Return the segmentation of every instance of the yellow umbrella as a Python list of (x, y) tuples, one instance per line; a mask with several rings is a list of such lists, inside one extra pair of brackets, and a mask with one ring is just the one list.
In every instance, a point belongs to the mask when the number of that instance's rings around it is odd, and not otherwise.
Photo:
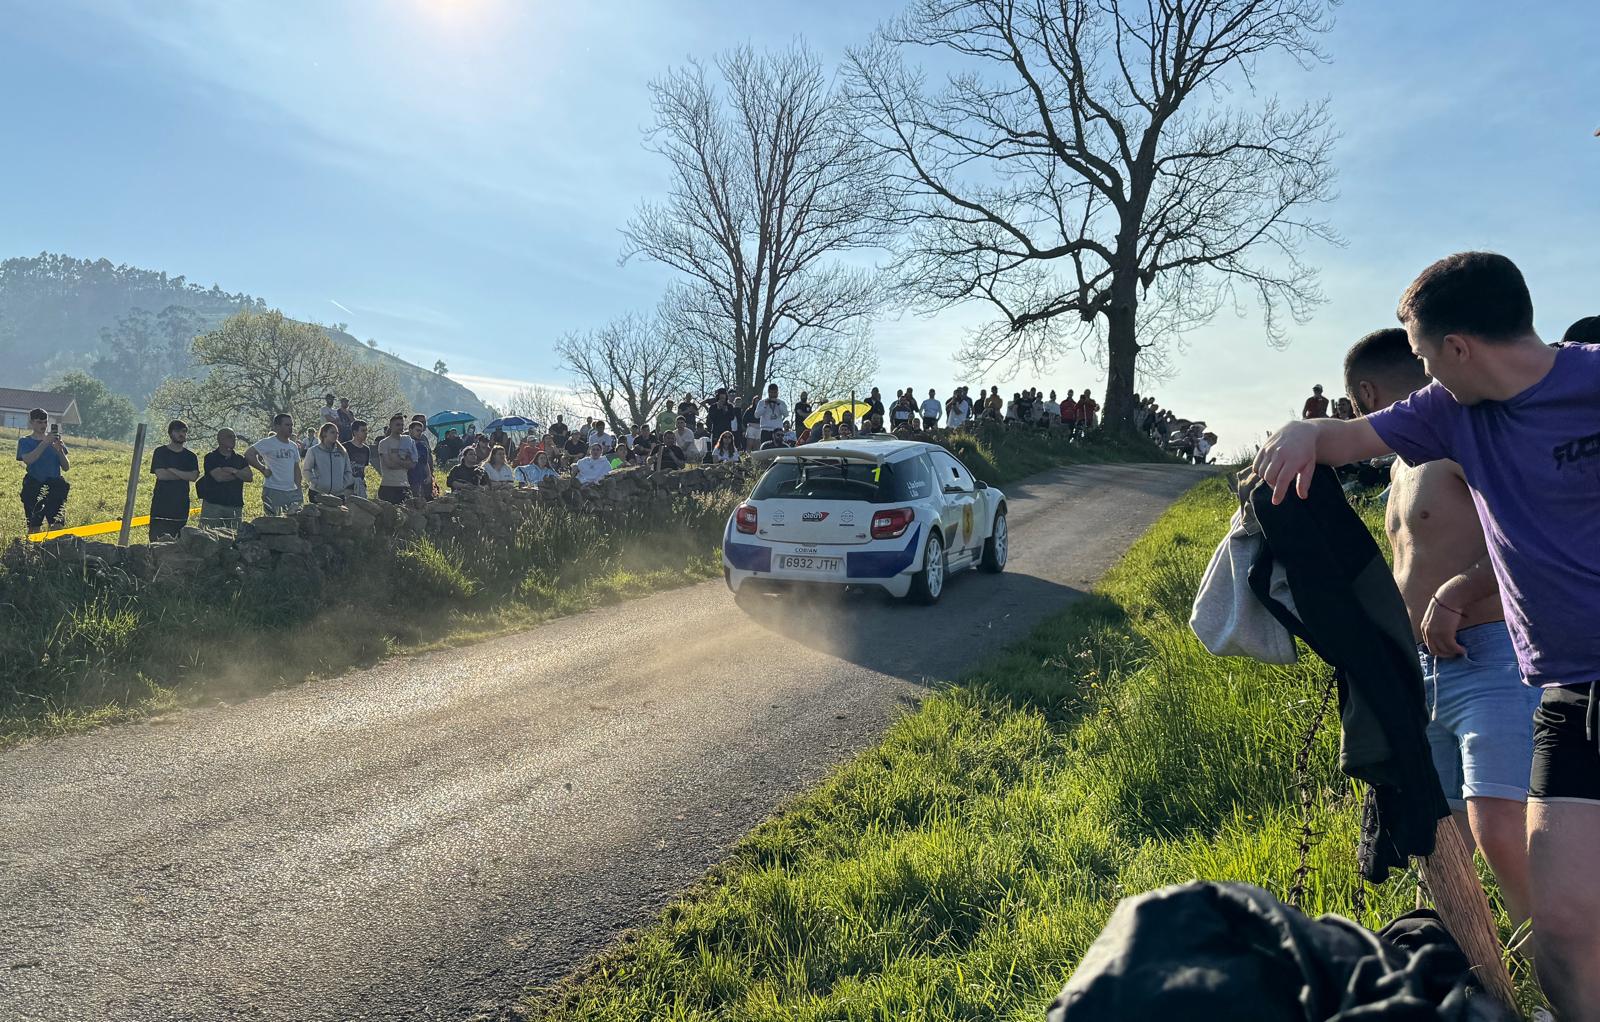
[(858, 401), (838, 400), (825, 403), (817, 407), (804, 421), (804, 425), (808, 428), (814, 428), (822, 421), (825, 413), (832, 412), (835, 422), (841, 420), (845, 411), (849, 410), (853, 412), (853, 417), (858, 421), (870, 411), (870, 404)]

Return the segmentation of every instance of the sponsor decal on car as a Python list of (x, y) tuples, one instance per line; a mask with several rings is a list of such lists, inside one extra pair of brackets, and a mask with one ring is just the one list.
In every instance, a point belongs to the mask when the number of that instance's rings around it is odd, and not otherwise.
[(829, 512), (823, 511), (807, 511), (802, 514), (802, 521), (809, 522), (820, 522), (826, 520), (829, 516)]

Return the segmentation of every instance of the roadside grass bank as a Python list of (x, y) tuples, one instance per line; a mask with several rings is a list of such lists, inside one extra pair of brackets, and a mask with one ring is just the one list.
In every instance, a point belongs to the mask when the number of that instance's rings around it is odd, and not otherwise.
[[(715, 577), (721, 572), (718, 551), (726, 516), (746, 491), (730, 488), (711, 493), (683, 495), (630, 516), (616, 528), (602, 528), (585, 517), (548, 505), (532, 505), (520, 525), (501, 534), (425, 539), (374, 553), (338, 574), (287, 584), (277, 577), (198, 576), (179, 585), (141, 582), (118, 570), (96, 572), (43, 558), (0, 568), (0, 744), (24, 737), (60, 735), (204, 701), (240, 699), (268, 689), (371, 665), (384, 657), (473, 641), (529, 627), (538, 622)], [(1097, 438), (1082, 444), (1026, 430), (993, 429), (949, 439), (979, 477), (998, 484), (1050, 467), (1074, 463), (1159, 460), (1163, 456), (1147, 443)], [(121, 446), (118, 488), (126, 484), (127, 445)]]
[(998, 659), (932, 696), (888, 730), (883, 740), (753, 831), (712, 875), (570, 981), (529, 997), (530, 1015), (555, 1022), (621, 1022), (625, 1020), (1039, 1020), (1121, 897), (1194, 878), (1247, 880), (1286, 898), (1296, 876), (1302, 820), (1314, 834), (1301, 906), (1312, 915), (1333, 911), (1374, 927), (1414, 906), (1415, 874), (1396, 874), (1357, 903), (1356, 843), (1359, 799), (1336, 768), (1338, 717), (1332, 708), (1309, 757), (1310, 810), (1302, 815), (1295, 760), (1326, 685), (1327, 669), (1309, 656), (1286, 668), (1211, 657), (1186, 628), (1192, 594), (1234, 505), (1224, 480), (1213, 478), (1182, 497), (1105, 578), (1095, 594), (1074, 604)]

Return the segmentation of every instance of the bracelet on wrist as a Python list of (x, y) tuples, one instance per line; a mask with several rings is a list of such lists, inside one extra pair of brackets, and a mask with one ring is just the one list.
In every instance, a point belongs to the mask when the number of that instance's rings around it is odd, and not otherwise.
[(1437, 594), (1431, 598), (1431, 602), (1444, 609), (1454, 614), (1459, 617), (1464, 617), (1464, 613), (1449, 606), (1438, 599)]

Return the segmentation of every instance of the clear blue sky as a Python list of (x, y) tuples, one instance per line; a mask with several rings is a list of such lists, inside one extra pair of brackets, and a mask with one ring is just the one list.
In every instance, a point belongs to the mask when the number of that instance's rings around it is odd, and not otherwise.
[[(490, 401), (511, 381), (562, 381), (550, 350), (554, 337), (654, 303), (666, 276), (650, 264), (618, 265), (619, 231), (636, 202), (663, 189), (665, 169), (639, 145), (649, 115), (646, 82), (669, 65), (745, 42), (778, 47), (801, 35), (830, 62), (900, 7), (892, 1), (769, 3), (638, 0), (274, 0), (270, 2), (9, 0), (0, 37), (1, 256), (54, 251), (126, 262), (252, 293), (296, 316), (338, 322), (425, 366), (438, 357)], [(1174, 379), (1147, 386), (1168, 404), (1214, 423), (1230, 451), (1292, 413), (1313, 382), (1336, 387), (1340, 354), (1355, 336), (1392, 321), (1395, 298), (1418, 269), (1446, 252), (1477, 246), (1509, 253), (1530, 277), (1541, 331), (1554, 336), (1579, 315), (1600, 312), (1600, 113), (1600, 7), (1581, 1), (1532, 3), (1355, 0), (1340, 10), (1327, 64), (1308, 71), (1270, 68), (1260, 87), (1297, 96), (1330, 96), (1339, 131), (1340, 198), (1324, 212), (1350, 244), (1312, 250), (1330, 300), (1282, 353), (1266, 347), (1255, 319), (1227, 316), (1191, 336)], [(947, 392), (957, 373), (947, 357), (982, 310), (886, 321), (877, 332), (885, 388), (911, 383)], [(1101, 372), (1075, 356), (1036, 381), (1048, 388), (1103, 387)]]

